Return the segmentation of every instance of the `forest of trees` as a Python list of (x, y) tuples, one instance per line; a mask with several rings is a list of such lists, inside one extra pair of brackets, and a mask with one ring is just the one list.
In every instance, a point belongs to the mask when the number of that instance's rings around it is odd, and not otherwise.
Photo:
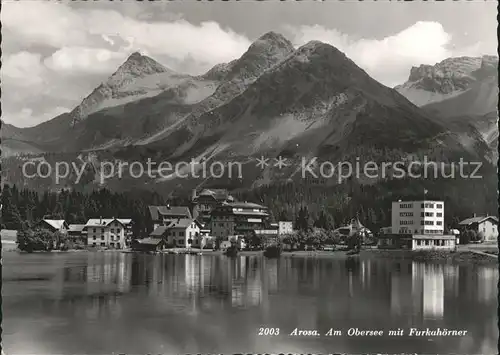
[[(84, 224), (91, 218), (109, 218), (113, 217), (120, 218), (131, 218), (134, 222), (134, 235), (143, 235), (149, 232), (151, 227), (148, 205), (164, 205), (168, 202), (158, 194), (152, 193), (148, 195), (144, 194), (139, 198), (120, 193), (113, 193), (105, 189), (98, 190), (90, 193), (85, 193), (63, 190), (59, 192), (46, 192), (41, 194), (29, 190), (19, 189), (15, 186), (4, 185), (2, 193), (2, 228), (17, 230), (25, 229), (33, 227), (41, 220), (45, 218), (66, 220), (68, 224)], [(177, 199), (169, 202), (173, 204), (180, 204), (185, 205), (189, 201)]]
[[(352, 179), (346, 184), (334, 186), (314, 185), (303, 185), (291, 183), (270, 186), (266, 186), (250, 191), (241, 192), (234, 195), (237, 199), (258, 202), (269, 207), (274, 219), (296, 221), (296, 229), (306, 229), (305, 227), (337, 228), (348, 223), (352, 218), (357, 216), (363, 225), (375, 232), (381, 228), (391, 225), (391, 206), (393, 201), (404, 200), (420, 200), (424, 199), (444, 201), (445, 211), (445, 228), (458, 228), (459, 221), (472, 217), (474, 213), (478, 215), (498, 215), (498, 204), (496, 191), (497, 185), (496, 174), (478, 179), (414, 179), (410, 178), (386, 180), (372, 185), (363, 185)], [(424, 189), (428, 191), (425, 196)]]
[[(496, 189), (496, 176), (479, 179), (456, 179), (452, 181), (435, 179), (399, 179), (389, 180), (370, 185), (364, 185), (352, 180), (345, 184), (336, 186), (288, 184), (278, 184), (232, 193), (237, 200), (260, 203), (268, 207), (273, 220), (284, 220), (293, 221), (297, 230), (310, 231), (314, 228), (330, 230), (349, 223), (352, 218), (357, 216), (363, 225), (374, 232), (391, 224), (391, 202), (399, 200), (420, 200), (424, 198), (423, 191), (428, 189), (427, 199), (443, 200), (445, 205), (445, 227), (450, 228), (458, 228), (458, 222), (473, 215), (498, 215), (498, 207)], [(150, 218), (147, 205), (177, 205), (190, 206), (190, 193), (179, 194), (174, 198), (169, 199), (157, 193), (135, 192), (117, 193), (102, 189), (87, 193), (66, 190), (40, 193), (12, 186), (4, 185), (2, 193), (2, 228), (17, 230), (33, 226), (42, 218), (64, 219), (70, 224), (85, 224), (89, 218), (107, 217), (132, 218), (134, 222), (134, 234), (140, 236), (150, 232)]]

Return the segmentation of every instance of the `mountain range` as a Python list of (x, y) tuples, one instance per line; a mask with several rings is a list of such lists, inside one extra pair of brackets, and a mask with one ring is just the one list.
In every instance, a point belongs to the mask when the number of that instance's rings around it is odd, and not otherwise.
[[(300, 162), (304, 158), (318, 157), (319, 161), (401, 161), (420, 160), (425, 157), (445, 162), (472, 159), (492, 166), (496, 165), (498, 138), (497, 116), (498, 78), (498, 58), (489, 56), (478, 58), (449, 58), (433, 66), (427, 65), (412, 68), (407, 82), (394, 88), (386, 87), (372, 78), (344, 54), (333, 46), (317, 41), (312, 41), (298, 48), (279, 33), (269, 32), (257, 39), (239, 59), (217, 65), (203, 75), (195, 76), (178, 73), (139, 53), (134, 53), (108, 78), (71, 111), (34, 127), (20, 128), (7, 124), (2, 125), (2, 152), (6, 157), (7, 181), (35, 187), (54, 188), (53, 181), (27, 181), (14, 172), (26, 159), (64, 159), (96, 162), (111, 159), (129, 162), (149, 158), (174, 162), (195, 160), (195, 169), (201, 169), (201, 160), (238, 161), (243, 163), (245, 175), (230, 182), (236, 188), (252, 188), (277, 182), (300, 179)], [(167, 178), (142, 179), (112, 178), (106, 185), (118, 189), (135, 187), (160, 190), (185, 189), (213, 182), (211, 178), (195, 181), (174, 175)], [(255, 167), (255, 159), (262, 156), (272, 159), (282, 157), (287, 158), (287, 166), (278, 168), (271, 165), (262, 170)], [(85, 181), (90, 186), (99, 185), (95, 177)]]

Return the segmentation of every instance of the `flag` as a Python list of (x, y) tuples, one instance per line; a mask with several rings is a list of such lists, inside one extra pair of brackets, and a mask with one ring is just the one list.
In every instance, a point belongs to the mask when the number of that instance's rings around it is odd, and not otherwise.
[(424, 189), (424, 194), (425, 196), (428, 192), (428, 190), (426, 189)]

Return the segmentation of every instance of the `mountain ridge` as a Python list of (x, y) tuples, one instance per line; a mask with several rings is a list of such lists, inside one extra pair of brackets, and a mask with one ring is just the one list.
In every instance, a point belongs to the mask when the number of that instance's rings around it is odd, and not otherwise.
[[(159, 89), (158, 94), (90, 113), (84, 120), (76, 121), (69, 131), (53, 127), (51, 146), (66, 152), (77, 152), (97, 150), (109, 151), (122, 156), (130, 153), (130, 148), (158, 157), (173, 159), (211, 157), (227, 161), (231, 156), (250, 157), (264, 152), (274, 156), (284, 153), (296, 162), (298, 156), (316, 154), (326, 159), (350, 159), (359, 153), (382, 161), (389, 156), (397, 159), (428, 154), (438, 157), (466, 155), (484, 158), (486, 154), (478, 135), (467, 128), (467, 133), (450, 131), (445, 121), (435, 118), (430, 111), (418, 108), (402, 94), (376, 81), (337, 48), (319, 41), (312, 41), (296, 49), (283, 35), (271, 32), (259, 37), (241, 57), (226, 64), (217, 65), (199, 77), (184, 76), (177, 84)], [(178, 75), (153, 64), (145, 76), (167, 73), (169, 79)], [(187, 100), (189, 89), (199, 94), (196, 100)], [(133, 84), (143, 81), (143, 71), (139, 70)], [(266, 171), (268, 181), (272, 181), (278, 172)], [(474, 64), (466, 73), (479, 71), (482, 66)], [(66, 122), (69, 115), (62, 115), (58, 120)], [(141, 54), (133, 54), (138, 61)]]
[(395, 87), (396, 90), (405, 96), (412, 102), (418, 106), (422, 106), (457, 96), (469, 89), (471, 85), (487, 77), (495, 76), (499, 58), (492, 56), (485, 55), (481, 57), (456, 57), (448, 58), (434, 65), (421, 65), (417, 67), (412, 67), (407, 81), (404, 83)]

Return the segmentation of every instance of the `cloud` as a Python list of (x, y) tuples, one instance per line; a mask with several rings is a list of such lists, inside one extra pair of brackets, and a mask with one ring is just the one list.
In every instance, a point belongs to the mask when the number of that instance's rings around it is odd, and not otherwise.
[[(441, 24), (436, 22), (418, 22), (400, 32), (382, 39), (365, 39), (353, 38), (334, 29), (329, 29), (318, 25), (314, 26), (304, 26), (296, 28), (287, 27), (287, 31), (292, 34), (292, 42), (299, 47), (311, 40), (318, 40), (333, 45), (343, 52), (374, 78), (391, 87), (402, 83), (407, 80), (411, 67), (423, 64), (434, 64), (459, 53), (464, 53), (463, 49), (452, 47), (452, 37), (445, 30)], [(469, 47), (465, 52), (469, 55), (482, 56), (485, 47)]]
[(5, 55), (2, 61), (1, 74), (2, 80), (5, 85), (14, 85), (20, 87), (30, 87), (37, 86), (42, 84), (46, 73), (46, 69), (41, 62), (41, 55), (37, 53), (31, 53), (26, 51), (22, 51), (17, 53), (9, 55)]
[(126, 60), (127, 54), (120, 52), (114, 52), (106, 49), (100, 48), (74, 47), (64, 47), (55, 52), (48, 58), (44, 60), (44, 65), (54, 71), (64, 72), (65, 75), (99, 74), (108, 75), (114, 72), (120, 64)]
[[(145, 18), (141, 19), (125, 16), (116, 11), (105, 9), (89, 10), (88, 8), (77, 11), (64, 3), (48, 2), (35, 2), (28, 5), (21, 2), (8, 2), (4, 7), (2, 13), (3, 26), (10, 35), (27, 46), (34, 45), (57, 48), (56, 57), (47, 62), (55, 68), (76, 69), (83, 72), (86, 66), (92, 73), (95, 69), (93, 64), (102, 69), (102, 56), (123, 57), (134, 51), (148, 52), (152, 56), (163, 56), (171, 59), (182, 67), (182, 60), (196, 58), (199, 64), (194, 70), (201, 71), (206, 70), (218, 63), (229, 61), (243, 54), (251, 43), (249, 39), (229, 29), (221, 28), (217, 22), (205, 22), (195, 25), (181, 19), (150, 22)], [(81, 54), (83, 59), (69, 59), (69, 54)], [(104, 54), (103, 49), (109, 49), (110, 53)], [(93, 51), (92, 47), (99, 50)]]
[(39, 112), (39, 111), (35, 113), (33, 109), (25, 107), (18, 111), (10, 113), (11, 112), (3, 112), (3, 118), (5, 122), (13, 124), (19, 127), (27, 127), (35, 125), (44, 122), (53, 118), (63, 113), (69, 112), (71, 110), (65, 107), (57, 106), (45, 112)]
[(90, 11), (86, 19), (89, 30), (94, 35), (119, 37), (129, 43), (128, 51), (138, 50), (147, 52), (154, 56), (163, 56), (168, 57), (177, 62), (181, 62), (195, 57), (199, 63), (198, 73), (209, 68), (218, 63), (230, 61), (242, 55), (251, 43), (249, 39), (229, 29), (224, 29), (214, 22), (204, 22), (198, 25), (194, 25), (184, 20), (178, 20), (170, 22), (146, 22), (126, 17), (114, 11)]
[[(153, 19), (144, 10), (144, 5), (112, 5), (87, 6), (82, 3), (75, 5), (52, 1), (10, 2), (3, 3), (1, 15), (4, 36), (2, 78), (5, 93), (2, 99), (9, 112), (19, 112), (12, 116), (17, 120), (38, 122), (49, 113), (53, 113), (50, 107), (74, 107), (96, 86), (114, 72), (127, 56), (136, 51), (146, 54), (177, 71), (195, 74), (203, 73), (216, 64), (230, 61), (242, 55), (251, 43), (249, 38), (215, 22), (209, 21), (193, 24), (168, 11), (169, 7), (162, 8), (148, 7), (149, 13), (161, 11), (162, 17)], [(317, 25), (313, 26), (287, 27), (285, 33), (297, 47), (311, 40), (319, 40), (336, 46), (376, 79), (389, 86), (403, 83), (408, 77), (411, 66), (434, 63), (455, 55), (479, 55), (496, 52), (496, 43), (483, 42), (464, 48), (453, 47), (453, 39), (438, 22), (418, 22), (404, 30), (382, 39), (364, 39), (351, 36), (334, 29)]]
[(3, 3), (1, 15), (2, 25), (16, 36), (16, 40), (25, 42), (27, 44), (33, 44), (37, 45), (41, 44), (57, 48), (62, 46), (83, 44), (88, 41), (84, 18), (80, 14), (76, 13), (64, 3), (42, 1), (18, 2), (11, 1)]

